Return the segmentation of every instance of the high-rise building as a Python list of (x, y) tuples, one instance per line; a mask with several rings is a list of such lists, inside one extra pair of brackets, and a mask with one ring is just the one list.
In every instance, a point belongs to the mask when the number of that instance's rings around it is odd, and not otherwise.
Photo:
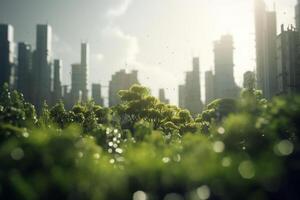
[(300, 69), (299, 65), (300, 61), (300, 35), (298, 31), (293, 27), (288, 27), (286, 31), (282, 25), (280, 34), (277, 38), (277, 64), (278, 70), (277, 68), (278, 76), (277, 74), (278, 88), (278, 94), (291, 94), (300, 93)]
[(71, 104), (76, 104), (74, 103), (81, 102), (83, 100), (82, 95), (82, 65), (80, 64), (72, 64), (71, 81)]
[(231, 35), (223, 35), (220, 40), (219, 40), (214, 43), (214, 61), (215, 73), (214, 77), (215, 98), (236, 98), (238, 94), (238, 88), (235, 83), (234, 77), (234, 73), (233, 50), (234, 50), (233, 43), (233, 39)]
[(69, 86), (67, 85), (63, 85), (62, 88), (62, 99), (64, 102), (65, 106), (67, 109), (71, 109), (73, 105), (72, 103), (71, 94), (69, 90)]
[(81, 66), (82, 70), (81, 83), (82, 99), (83, 101), (87, 101), (88, 99), (88, 77), (89, 59), (89, 44), (87, 43), (82, 43), (81, 46)]
[(171, 103), (170, 102), (169, 99), (166, 98), (165, 94), (165, 90), (163, 89), (159, 89), (159, 98), (160, 102), (167, 104)]
[(17, 82), (16, 86), (18, 91), (24, 94), (25, 99), (31, 102), (33, 101), (32, 90), (33, 85), (32, 84), (32, 50), (31, 45), (22, 42), (18, 44), (18, 56), (17, 75)]
[(101, 105), (99, 106), (104, 106), (104, 99), (102, 97), (101, 84), (92, 84), (92, 98), (96, 104)]
[(86, 43), (82, 43), (81, 46), (81, 62), (77, 64), (73, 64), (72, 67), (72, 81), (71, 85), (72, 85), (71, 91), (71, 95), (72, 103), (81, 102), (86, 102), (88, 99), (88, 76), (89, 56), (89, 45)]
[(186, 97), (185, 99), (186, 95), (186, 91), (185, 87), (186, 88), (184, 84), (183, 85), (179, 85), (178, 90), (178, 106), (181, 108), (185, 108), (186, 103), (185, 101)]
[(62, 99), (62, 91), (61, 76), (62, 64), (62, 60), (57, 59), (55, 60), (54, 61), (54, 65), (53, 63), (54, 69), (53, 86), (53, 103), (57, 103), (58, 101)]
[(212, 70), (208, 71), (206, 71), (205, 74), (205, 103), (206, 105), (212, 102), (215, 98), (215, 90), (214, 83), (215, 79), (213, 78), (215, 78)]
[(4, 83), (13, 84), (13, 75), (14, 68), (13, 70), (14, 64), (13, 65), (14, 60), (14, 50), (13, 46), (14, 34), (14, 30), (12, 26), (7, 24), (0, 24), (0, 86), (1, 88)]
[(193, 58), (193, 70), (186, 73), (185, 85), (183, 85), (179, 86), (179, 106), (182, 108), (188, 109), (191, 113), (191, 114), (195, 115), (201, 113), (203, 106), (201, 99), (200, 75), (200, 70), (199, 59), (200, 58), (197, 57)]
[(265, 97), (269, 99), (273, 97), (276, 93), (277, 89), (277, 81), (276, 74), (277, 76), (276, 47), (276, 13), (274, 12), (267, 11), (266, 6), (264, 0), (255, 0), (255, 25), (256, 47), (256, 65), (257, 85), (258, 89), (262, 90)]
[(34, 53), (33, 60), (33, 86), (34, 90), (33, 95), (34, 99), (34, 103), (37, 108), (38, 112), (40, 112), (44, 101), (51, 104), (52, 84), (52, 75), (51, 60), (52, 30), (51, 26), (47, 25), (37, 25), (36, 42), (36, 49)]
[(252, 71), (248, 71), (244, 73), (243, 78), (243, 87), (247, 89), (254, 89), (255, 87), (255, 73)]
[(109, 83), (109, 107), (114, 106), (120, 103), (120, 97), (118, 96), (118, 92), (121, 90), (125, 90), (129, 89), (132, 85), (137, 84), (139, 84), (138, 77), (138, 72), (135, 70), (130, 73), (126, 73), (126, 71), (125, 70), (121, 70), (112, 75), (112, 78), (110, 82)]
[(300, 0), (297, 0), (297, 3), (295, 7), (295, 14), (296, 28), (299, 32), (300, 28)]

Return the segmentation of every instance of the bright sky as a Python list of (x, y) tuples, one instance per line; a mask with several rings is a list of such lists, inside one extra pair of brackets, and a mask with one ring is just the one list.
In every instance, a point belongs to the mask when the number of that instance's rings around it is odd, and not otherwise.
[[(213, 67), (213, 41), (219, 39), (221, 35), (229, 33), (234, 36), (235, 56), (235, 76), (237, 84), (242, 85), (242, 76), (244, 72), (255, 69), (254, 29), (252, 0), (91, 0), (87, 1), (77, 0), (25, 0), (0, 0), (0, 23), (11, 23), (15, 28), (15, 35), (16, 41), (27, 41), (34, 44), (35, 34), (35, 24), (48, 22), (53, 28), (54, 35), (53, 48), (53, 58), (61, 58), (64, 62), (64, 83), (70, 83), (70, 63), (79, 62), (79, 55), (80, 42), (84, 40), (89, 42), (91, 46), (90, 82), (99, 82), (106, 86), (112, 74), (122, 68), (139, 70), (140, 82), (152, 89), (154, 95), (157, 95), (158, 88), (166, 88), (167, 97), (171, 99), (171, 103), (177, 103), (177, 86), (184, 82), (184, 72), (192, 69), (191, 61), (193, 56), (199, 56), (202, 74)], [(294, 7), (296, 0), (266, 0), (269, 8), (273, 9), (273, 2), (275, 1), (278, 21), (278, 25), (283, 24), (294, 24)], [(203, 76), (202, 87), (204, 92), (204, 78)]]

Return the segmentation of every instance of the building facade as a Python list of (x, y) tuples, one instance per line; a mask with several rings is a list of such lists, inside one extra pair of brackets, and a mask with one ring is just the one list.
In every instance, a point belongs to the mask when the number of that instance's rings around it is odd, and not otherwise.
[(200, 76), (200, 68), (199, 59), (200, 58), (197, 57), (193, 58), (193, 70), (186, 73), (185, 84), (179, 86), (179, 107), (187, 109), (191, 112), (192, 116), (198, 114), (202, 112), (203, 106), (201, 99), (201, 95)]
[(276, 94), (277, 90), (277, 80), (276, 75), (277, 77), (276, 46), (276, 37), (277, 33), (276, 26), (276, 13), (274, 12), (267, 11), (266, 6), (264, 0), (255, 0), (255, 27), (256, 49), (256, 74), (257, 88), (262, 90), (264, 96), (268, 99), (272, 98)]
[(235, 85), (234, 74), (233, 49), (234, 51), (233, 43), (233, 39), (231, 35), (223, 35), (220, 40), (216, 41), (214, 44), (214, 65), (215, 69), (214, 82), (214, 88), (215, 90), (214, 95), (215, 99), (220, 98), (236, 98), (238, 95), (238, 88), (236, 84)]
[(213, 101), (214, 99), (215, 101), (215, 89), (214, 82), (215, 78), (212, 70), (208, 71), (206, 71), (205, 74), (205, 104), (207, 105)]
[(72, 65), (71, 74), (72, 74), (71, 81), (71, 102), (74, 104), (78, 102), (84, 102), (88, 101), (88, 78), (89, 58), (89, 45), (86, 43), (82, 43), (81, 46), (81, 59), (80, 63)]
[(32, 76), (32, 49), (31, 45), (22, 42), (18, 44), (18, 59), (17, 72), (16, 87), (19, 92), (23, 93), (25, 99), (31, 102), (33, 101), (32, 90), (33, 85)]
[(283, 24), (281, 27), (281, 32), (277, 38), (277, 70), (278, 74), (277, 77), (278, 85), (278, 89), (277, 94), (291, 94), (300, 93), (300, 40), (299, 33), (293, 26), (289, 27), (285, 31)]
[(92, 98), (97, 105), (104, 106), (104, 98), (103, 100), (102, 95), (101, 84), (92, 84)]
[(161, 103), (169, 104), (170, 103), (169, 99), (167, 99), (165, 94), (165, 90), (161, 88), (160, 90), (159, 88), (159, 99)]
[(55, 59), (53, 63), (54, 70), (53, 83), (53, 97), (52, 101), (53, 103), (57, 103), (60, 100), (62, 100), (62, 89), (61, 76), (62, 64), (62, 60), (58, 59)]
[(14, 42), (14, 30), (12, 26), (8, 24), (0, 24), (0, 72), (1, 70), (0, 77), (0, 87), (2, 87), (4, 83), (9, 83), (7, 84), (11, 85), (14, 83), (14, 47), (13, 49)]
[(33, 56), (33, 94), (34, 100), (33, 102), (37, 108), (37, 111), (40, 112), (45, 101), (49, 104), (51, 104), (52, 84), (52, 65), (51, 61), (52, 41), (52, 30), (51, 26), (47, 25), (37, 25), (36, 40), (36, 49)]
[(121, 70), (112, 75), (111, 81), (109, 83), (109, 107), (114, 106), (120, 103), (120, 97), (118, 96), (118, 92), (121, 90), (125, 90), (129, 89), (132, 85), (137, 84), (139, 84), (138, 77), (138, 72), (135, 70), (129, 73), (128, 74), (125, 70)]
[(247, 89), (254, 89), (255, 87), (255, 73), (252, 71), (248, 71), (244, 73), (243, 78), (243, 87)]

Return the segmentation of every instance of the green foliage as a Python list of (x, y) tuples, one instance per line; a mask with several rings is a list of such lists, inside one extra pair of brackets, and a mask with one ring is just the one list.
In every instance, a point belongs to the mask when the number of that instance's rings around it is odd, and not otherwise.
[(244, 90), (238, 100), (222, 99), (212, 102), (201, 115), (194, 119), (188, 110), (183, 110), (171, 105), (164, 104), (152, 96), (147, 88), (135, 85), (128, 90), (120, 91), (121, 103), (113, 108), (103, 108), (91, 102), (77, 104), (70, 110), (65, 109), (62, 101), (50, 108), (45, 103), (42, 114), (37, 118), (33, 106), (25, 102), (21, 94), (10, 91), (6, 85), (0, 94), (0, 199), (125, 199), (147, 199), (151, 200), (166, 199), (185, 199), (189, 200), (202, 199), (296, 199), (300, 196), (298, 189), (300, 176), (299, 162), (300, 97), (278, 97), (269, 102), (263, 99), (260, 92), (252, 89)]

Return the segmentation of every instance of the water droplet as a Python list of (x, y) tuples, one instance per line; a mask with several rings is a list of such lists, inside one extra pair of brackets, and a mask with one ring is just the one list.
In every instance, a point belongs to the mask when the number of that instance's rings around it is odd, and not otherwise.
[(219, 134), (223, 135), (225, 133), (225, 129), (223, 127), (219, 127), (217, 131)]
[(293, 143), (288, 140), (284, 140), (280, 141), (275, 147), (275, 150), (274, 150), (277, 155), (282, 156), (287, 156), (293, 153), (294, 147)]
[(242, 177), (246, 179), (250, 179), (254, 177), (255, 175), (255, 170), (252, 162), (248, 160), (249, 161), (245, 161), (241, 162), (238, 168), (239, 172)]
[(24, 153), (23, 149), (19, 148), (15, 148), (11, 153), (11, 155), (12, 159), (16, 160), (20, 160), (24, 157)]
[(95, 159), (99, 159), (100, 158), (100, 154), (99, 153), (95, 153), (94, 156)]
[(147, 200), (147, 196), (145, 192), (141, 191), (136, 191), (133, 195), (133, 200)]
[(218, 141), (214, 142), (213, 146), (213, 150), (217, 153), (220, 153), (224, 151), (225, 147), (224, 143), (221, 141)]
[(122, 152), (124, 151), (120, 148), (117, 148), (115, 151), (120, 154), (124, 153)]
[(204, 185), (198, 188), (197, 189), (196, 191), (198, 196), (200, 200), (205, 200), (209, 198), (210, 196), (210, 190), (208, 186), (206, 185)]
[(181, 156), (182, 155), (178, 154), (174, 156), (174, 161), (176, 162), (180, 162), (181, 160)]
[(165, 164), (166, 163), (170, 162), (170, 158), (168, 157), (163, 157), (162, 160)]
[(231, 158), (229, 157), (224, 157), (222, 160), (222, 166), (225, 167), (229, 167), (231, 164)]
[(27, 132), (23, 132), (22, 136), (23, 134), (23, 137), (28, 138), (29, 137), (29, 133)]

